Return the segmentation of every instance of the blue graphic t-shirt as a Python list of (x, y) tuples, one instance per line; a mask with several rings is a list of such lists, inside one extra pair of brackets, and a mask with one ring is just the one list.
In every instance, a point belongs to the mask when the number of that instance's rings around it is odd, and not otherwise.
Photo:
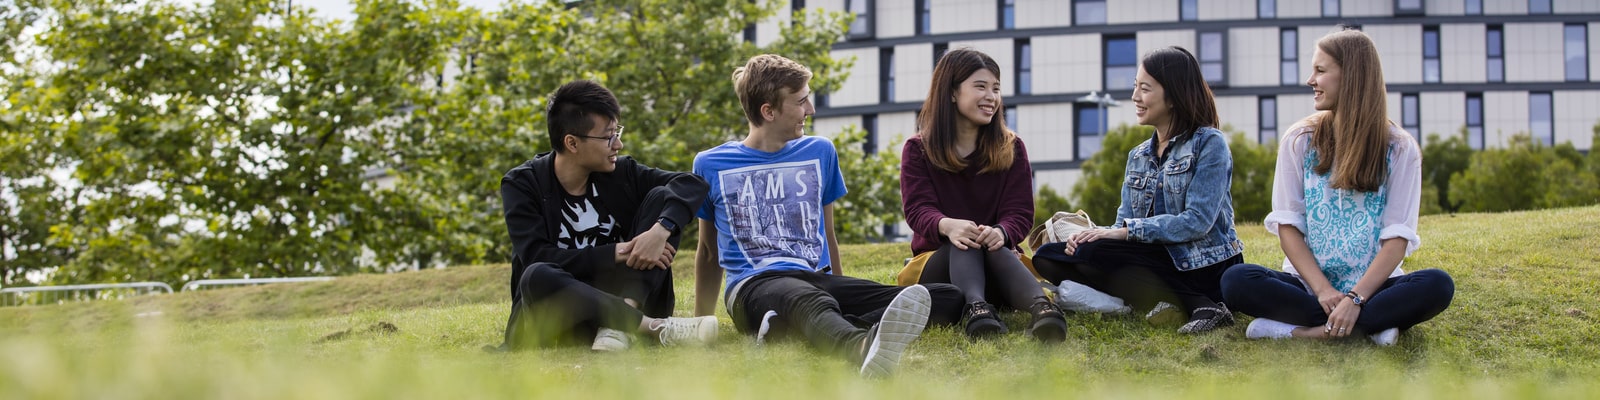
[(833, 144), (826, 138), (807, 136), (789, 142), (776, 153), (768, 153), (747, 147), (738, 142), (730, 142), (697, 154), (692, 171), (710, 183), (710, 191), (705, 202), (697, 211), (697, 218), (715, 221), (720, 264), (727, 273), (725, 291), (752, 276), (765, 271), (791, 270), (814, 271), (830, 266), (822, 209), (847, 193)]

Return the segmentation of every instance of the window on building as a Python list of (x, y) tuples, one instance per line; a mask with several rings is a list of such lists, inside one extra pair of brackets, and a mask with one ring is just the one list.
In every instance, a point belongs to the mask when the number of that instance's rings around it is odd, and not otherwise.
[(1551, 14), (1551, 0), (1529, 0), (1528, 5), (1529, 14)]
[(1424, 27), (1423, 34), (1423, 81), (1426, 83), (1436, 83), (1440, 82), (1441, 76), (1440, 47), (1439, 26), (1433, 25)]
[(1483, 15), (1483, 4), (1482, 0), (1465, 0), (1465, 15)]
[(1486, 48), (1487, 60), (1486, 73), (1488, 82), (1505, 82), (1504, 67), (1503, 28), (1499, 25), (1491, 25), (1486, 28)]
[(862, 145), (863, 152), (867, 155), (870, 156), (876, 153), (878, 149), (878, 114), (864, 114), (862, 117), (862, 129), (866, 132), (865, 139)]
[(1137, 56), (1136, 38), (1129, 36), (1121, 36), (1117, 37), (1106, 37), (1105, 42), (1105, 52), (1104, 56), (1105, 64), (1104, 86), (1106, 90), (1118, 90), (1131, 89), (1137, 73)]
[(1565, 75), (1566, 81), (1588, 81), (1588, 50), (1586, 25), (1581, 23), (1566, 24), (1564, 31)]
[(1278, 131), (1277, 100), (1275, 96), (1261, 96), (1258, 100), (1259, 120), (1258, 143), (1272, 143), (1276, 141), (1279, 135)]
[(1420, 112), (1419, 95), (1415, 93), (1406, 93), (1402, 95), (1402, 116), (1401, 120), (1403, 129), (1411, 133), (1421, 144)]
[(1097, 105), (1081, 105), (1075, 105), (1076, 126), (1075, 139), (1075, 160), (1085, 160), (1099, 152), (1106, 128), (1104, 110)]
[[(805, 0), (790, 0), (791, 15), (794, 14), (799, 14), (803, 13), (806, 6)], [(791, 18), (791, 25), (798, 25), (800, 21), (798, 18)]]
[(1298, 37), (1296, 28), (1285, 28), (1280, 31), (1280, 50), (1281, 54), (1280, 71), (1280, 81), (1281, 85), (1288, 86), (1298, 85), (1300, 82), (1299, 77), (1298, 54)]
[(1258, 18), (1266, 19), (1267, 18), (1276, 18), (1276, 0), (1258, 0)]
[(1015, 63), (1016, 73), (1016, 94), (1023, 95), (1032, 94), (1032, 49), (1029, 39), (1017, 39), (1015, 46), (1015, 55), (1017, 62)]
[(1466, 116), (1467, 136), (1469, 147), (1475, 150), (1480, 150), (1484, 149), (1485, 143), (1485, 136), (1483, 121), (1483, 101), (1481, 93), (1469, 93), (1466, 98)]
[(742, 40), (748, 43), (753, 43), (756, 41), (757, 29), (755, 24), (749, 24), (744, 27), (742, 34)]
[(1006, 127), (1014, 131), (1018, 131), (1018, 121), (1017, 106), (1006, 106), (1004, 109), (1004, 119)]
[(885, 47), (880, 49), (880, 77), (882, 81), (880, 88), (880, 103), (886, 104), (894, 102), (895, 84), (894, 47)]
[(933, 46), (933, 65), (937, 65), (939, 60), (947, 53), (948, 49), (948, 43), (935, 43)]
[(1322, 17), (1338, 17), (1340, 14), (1340, 0), (1322, 0)]
[(915, 33), (918, 35), (927, 35), (931, 33), (931, 13), (929, 5), (930, 0), (915, 0), (914, 6), (915, 8)]
[(1001, 29), (1006, 30), (1015, 29), (1016, 25), (1015, 6), (1015, 0), (998, 0), (999, 4), (999, 25)]
[(853, 40), (864, 39), (871, 39), (874, 35), (874, 25), (872, 10), (874, 9), (872, 0), (845, 0), (845, 7), (847, 11), (855, 16), (849, 28), (848, 34), (848, 38)]
[(1099, 25), (1106, 24), (1107, 20), (1106, 15), (1106, 0), (1073, 0), (1074, 8), (1073, 12), (1075, 25)]
[(1529, 104), (1530, 134), (1534, 140), (1547, 146), (1554, 146), (1553, 125), (1553, 102), (1551, 92), (1534, 92), (1529, 94)]
[(1394, 5), (1395, 11), (1395, 15), (1400, 16), (1404, 15), (1409, 16), (1421, 15), (1425, 14), (1424, 5), (1424, 0), (1396, 0)]
[(1180, 21), (1198, 21), (1198, 0), (1179, 0), (1180, 4)]
[(829, 97), (827, 93), (814, 92), (814, 99), (813, 103), (816, 109), (824, 109), (829, 107), (828, 102)]
[(1214, 31), (1210, 32), (1200, 32), (1199, 37), (1198, 56), (1203, 77), (1211, 87), (1222, 87), (1227, 86), (1227, 80), (1225, 64), (1226, 60), (1226, 36), (1224, 32)]

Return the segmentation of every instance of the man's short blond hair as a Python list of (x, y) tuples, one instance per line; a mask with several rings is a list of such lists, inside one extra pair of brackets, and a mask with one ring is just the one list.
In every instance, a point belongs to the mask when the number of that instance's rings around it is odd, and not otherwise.
[(759, 127), (765, 122), (761, 112), (761, 106), (768, 103), (778, 108), (783, 102), (784, 89), (794, 92), (802, 90), (812, 77), (811, 71), (803, 65), (781, 56), (770, 54), (763, 54), (750, 58), (745, 65), (736, 69), (732, 76), (740, 103), (747, 119), (752, 125)]

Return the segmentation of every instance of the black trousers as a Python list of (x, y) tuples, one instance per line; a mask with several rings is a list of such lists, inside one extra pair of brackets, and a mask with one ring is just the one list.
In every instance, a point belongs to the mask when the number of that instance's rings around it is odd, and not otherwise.
[[(1310, 293), (1297, 277), (1286, 272), (1270, 270), (1259, 265), (1247, 264), (1233, 269), (1223, 276), (1223, 292), (1231, 308), (1246, 314), (1301, 326), (1317, 326), (1326, 324), (1327, 317), (1315, 295)], [(1400, 276), (1388, 278), (1361, 308), (1354, 327), (1356, 331), (1368, 334), (1376, 333), (1391, 328), (1406, 329), (1437, 316), (1451, 304), (1454, 292), (1453, 278), (1439, 269), (1425, 269)]]
[[(1069, 263), (1036, 256), (1033, 260), (1035, 269), (1050, 282), (1058, 284), (1063, 280), (1071, 280), (1123, 299), (1137, 310), (1148, 310), (1159, 302), (1166, 302), (1180, 306), (1186, 313), (1201, 307), (1214, 307), (1223, 300), (1220, 283), (1222, 275), (1231, 267), (1243, 262), (1243, 254), (1237, 255), (1212, 265), (1188, 271), (1179, 271), (1163, 245), (1142, 243), (1120, 240), (1098, 240), (1080, 245), (1074, 258), (1082, 262)], [(1043, 246), (1040, 251), (1061, 251), (1061, 244)]]
[[(771, 320), (767, 337), (772, 340), (798, 334), (813, 347), (831, 354), (853, 357), (868, 329), (880, 320), (888, 305), (903, 288), (858, 278), (832, 275), (806, 271), (771, 271), (751, 277), (740, 286), (729, 303), (728, 313), (739, 331), (746, 334), (756, 334), (764, 316), (769, 310), (778, 313)], [(929, 325), (950, 324), (959, 318), (963, 295), (953, 284), (924, 284), (933, 299)]]
[[(513, 286), (513, 305), (505, 333), (505, 348), (514, 349), (589, 345), (601, 327), (628, 332), (635, 331), (642, 317), (663, 318), (670, 316), (676, 303), (671, 270), (658, 269), (639, 271), (620, 263), (607, 263), (600, 265), (567, 265), (536, 262), (527, 267)], [(649, 230), (655, 225), (664, 202), (651, 200), (660, 194), (651, 191), (644, 204), (653, 205), (637, 211), (630, 238)], [(677, 248), (681, 241), (680, 234), (672, 234), (667, 242)], [(638, 308), (629, 305), (622, 299), (632, 299), (638, 304)]]

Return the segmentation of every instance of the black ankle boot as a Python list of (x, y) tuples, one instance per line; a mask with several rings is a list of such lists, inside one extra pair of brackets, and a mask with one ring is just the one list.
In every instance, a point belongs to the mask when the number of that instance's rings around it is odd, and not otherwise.
[(968, 337), (973, 339), (1006, 333), (1008, 328), (999, 320), (995, 307), (989, 303), (980, 301), (968, 304), (964, 311), (965, 331)]
[(1067, 328), (1067, 324), (1064, 318), (1064, 314), (1061, 309), (1047, 298), (1041, 297), (1029, 308), (1032, 316), (1028, 333), (1036, 339), (1045, 343), (1058, 343), (1064, 341)]

